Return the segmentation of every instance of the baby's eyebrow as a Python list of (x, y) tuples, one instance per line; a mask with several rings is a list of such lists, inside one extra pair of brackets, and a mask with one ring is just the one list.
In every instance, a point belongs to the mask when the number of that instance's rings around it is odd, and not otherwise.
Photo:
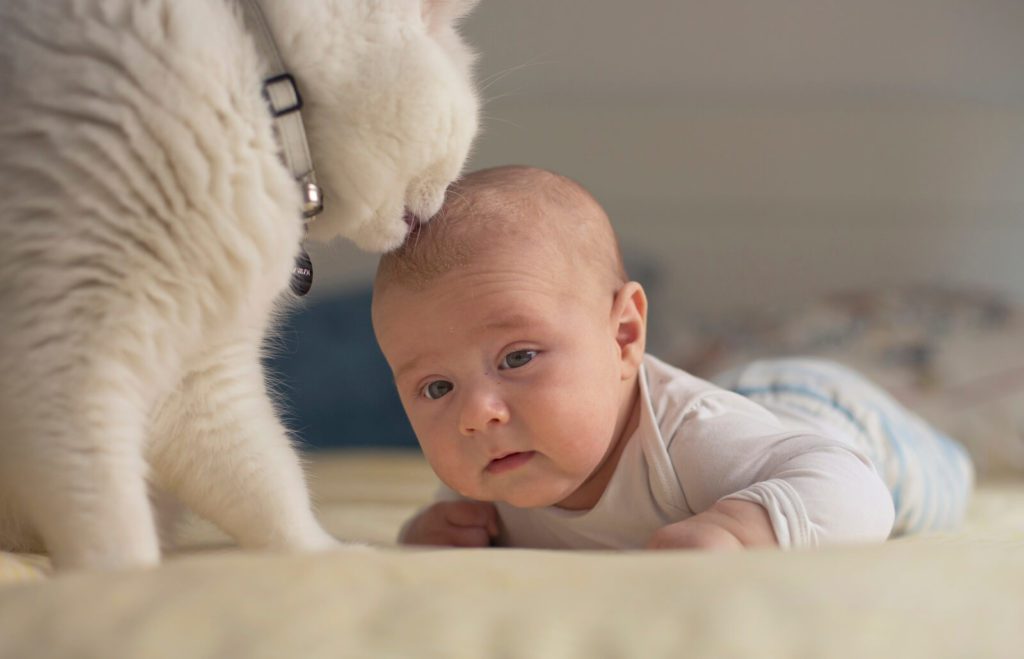
[[(509, 330), (536, 325), (537, 321), (532, 317), (519, 312), (496, 314), (486, 321), (480, 326), (482, 330)], [(428, 359), (429, 355), (419, 355), (397, 366), (393, 372), (393, 380), (399, 381), (407, 372), (415, 370), (422, 362)]]
[(483, 327), (486, 329), (496, 329), (500, 330), (509, 329), (513, 329), (534, 324), (533, 318), (520, 313), (510, 313), (496, 316), (486, 322)]
[(393, 373), (393, 379), (396, 381), (400, 380), (404, 374), (417, 368), (423, 357), (416, 357), (403, 363), (396, 368)]

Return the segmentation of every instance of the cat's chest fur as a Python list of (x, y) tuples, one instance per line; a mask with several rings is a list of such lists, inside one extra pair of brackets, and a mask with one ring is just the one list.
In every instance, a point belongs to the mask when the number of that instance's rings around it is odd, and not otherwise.
[[(110, 2), (70, 6), (54, 3), (46, 34), (9, 36), (4, 43), (12, 49), (7, 92), (13, 123), (20, 129), (7, 152), (22, 157), (31, 152), (47, 176), (33, 176), (9, 186), (8, 213), (36, 215), (35, 230), (52, 239), (46, 252), (24, 267), (39, 268), (39, 277), (71, 277), (66, 264), (87, 260), (102, 266), (135, 296), (146, 298), (161, 290), (159, 305), (179, 320), (182, 332), (198, 336), (237, 324), (248, 326), (265, 322), (275, 298), (285, 290), (303, 231), (297, 189), (280, 160), (266, 105), (260, 95), (261, 71), (255, 52), (228, 3), (178, 0), (173, 3)], [(27, 236), (10, 223), (6, 223), (12, 249)], [(20, 262), (16, 253), (5, 262)]]

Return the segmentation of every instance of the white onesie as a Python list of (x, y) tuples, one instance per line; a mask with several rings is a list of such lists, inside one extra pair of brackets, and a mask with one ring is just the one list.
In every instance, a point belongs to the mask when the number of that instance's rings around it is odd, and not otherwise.
[[(644, 359), (640, 375), (640, 421), (622, 453), (617, 468), (599, 502), (589, 511), (569, 511), (554, 507), (523, 509), (497, 502), (502, 530), (496, 544), (513, 547), (620, 549), (643, 548), (656, 529), (702, 512), (724, 497), (758, 503), (767, 510), (780, 547), (789, 548), (882, 541), (894, 530), (894, 489), (899, 490), (900, 519), (922, 522), (917, 497), (909, 496), (931, 481), (921, 469), (908, 470), (905, 440), (882, 435), (894, 425), (907, 425), (930, 442), (950, 442), (854, 373), (835, 364), (810, 360), (784, 360), (757, 362), (728, 376), (725, 385), (748, 389), (754, 396), (741, 395), (704, 381), (648, 355)], [(963, 492), (942, 515), (930, 515), (929, 525), (936, 528), (959, 522), (970, 486), (970, 463), (959, 448), (944, 454), (957, 461)], [(438, 499), (460, 498), (443, 487)]]

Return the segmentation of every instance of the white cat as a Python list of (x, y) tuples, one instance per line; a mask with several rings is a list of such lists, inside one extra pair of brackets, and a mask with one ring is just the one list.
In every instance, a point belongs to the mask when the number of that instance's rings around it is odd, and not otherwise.
[[(260, 357), (271, 316), (282, 305), (303, 233), (300, 188), (282, 162), (262, 87), (268, 68), (242, 18), (239, 0), (4, 0), (0, 10), (0, 549), (48, 550), (58, 568), (116, 568), (156, 564), (160, 558), (159, 526), (150, 501), (169, 493), (249, 547), (313, 551), (338, 545), (313, 516), (299, 460), (266, 392)], [(478, 104), (471, 82), (472, 55), (453, 28), (476, 0), (261, 0), (270, 31), (301, 92), (304, 124), (327, 209), (308, 226), (311, 238), (348, 237), (367, 250), (387, 250), (400, 244), (409, 229), (403, 213), (427, 219), (439, 209), (447, 185), (459, 174), (477, 129)]]

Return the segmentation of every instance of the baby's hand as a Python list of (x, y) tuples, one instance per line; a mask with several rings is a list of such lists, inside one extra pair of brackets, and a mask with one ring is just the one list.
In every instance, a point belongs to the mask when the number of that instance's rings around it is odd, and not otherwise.
[(724, 550), (755, 546), (777, 546), (777, 541), (767, 512), (759, 504), (733, 499), (723, 499), (704, 512), (684, 520), (658, 529), (648, 542), (647, 549), (674, 549), (678, 548)]
[(398, 541), (403, 544), (452, 546), (459, 547), (487, 547), (498, 533), (497, 512), (493, 504), (486, 502), (464, 501), (447, 501), (436, 503), (424, 509), (406, 523)]

